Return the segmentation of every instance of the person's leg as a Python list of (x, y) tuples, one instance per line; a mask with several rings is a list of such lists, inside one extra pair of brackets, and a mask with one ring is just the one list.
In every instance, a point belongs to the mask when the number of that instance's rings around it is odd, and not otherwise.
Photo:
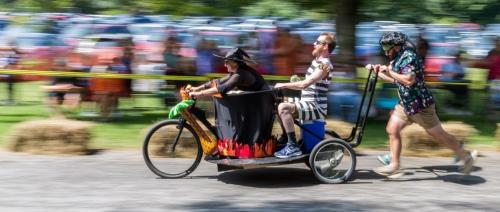
[(407, 126), (407, 122), (396, 115), (392, 115), (386, 127), (386, 131), (388, 135), (389, 139), (389, 143), (391, 155), (391, 161), (389, 165), (395, 169), (398, 169), (400, 165), (400, 158), (402, 146), (401, 137), (400, 133), (403, 128)]
[(452, 150), (462, 159), (464, 158), (465, 154), (464, 155), (465, 152), (463, 148), (461, 148), (460, 142), (458, 142), (456, 138), (445, 131), (442, 127), (441, 123), (440, 123), (435, 126), (431, 128), (426, 129), (427, 133), (437, 140), (440, 144)]
[(400, 165), (400, 158), (402, 146), (400, 133), (402, 129), (411, 123), (408, 119), (408, 116), (404, 113), (404, 109), (400, 105), (396, 105), (396, 106), (387, 124), (386, 129), (389, 139), (390, 155), (390, 159), (386, 161), (389, 164), (384, 166), (375, 168), (373, 171), (382, 175), (391, 175), (395, 173), (399, 169)]
[(15, 75), (8, 75), (7, 79), (8, 83), (7, 81), (8, 87), (8, 101), (10, 104), (14, 103), (14, 85)]
[(286, 146), (279, 151), (274, 154), (277, 158), (288, 158), (294, 156), (298, 156), (302, 154), (300, 149), (297, 144), (295, 131), (294, 126), (294, 122), (293, 113), (295, 112), (296, 108), (295, 104), (291, 103), (284, 103), (280, 103), (278, 107), (278, 111), (287, 135), (288, 140)]
[(107, 119), (109, 117), (110, 109), (110, 95), (105, 93), (100, 93), (102, 94), (98, 94), (97, 100), (98, 99), (97, 103), (99, 104), (100, 114), (101, 118)]
[(475, 153), (472, 153), (464, 149), (462, 145), (458, 142), (456, 138), (448, 133), (442, 128), (441, 124), (439, 124), (432, 128), (426, 130), (429, 134), (437, 140), (440, 144), (445, 146), (454, 151), (459, 158), (464, 161), (463, 168), (463, 173), (467, 175), (472, 171), (473, 166), (475, 159), (477, 155), (477, 151), (472, 151)]
[(472, 168), (475, 158), (470, 152), (465, 150), (461, 144), (456, 138), (445, 131), (442, 127), (441, 123), (438, 118), (434, 106), (432, 106), (423, 110), (415, 116), (415, 122), (417, 123), (425, 129), (427, 133), (437, 140), (440, 144), (454, 151), (457, 156), (464, 161), (463, 173), (469, 174)]
[(278, 112), (283, 124), (283, 126), (287, 135), (289, 144), (291, 142), (296, 143), (296, 141), (293, 114), (296, 110), (294, 102), (293, 103), (284, 102), (279, 104), (278, 108)]
[(78, 108), (79, 104), (80, 106), (81, 98), (79, 93), (68, 93), (64, 96), (64, 100), (63, 105), (64, 105), (69, 108), (73, 109)]

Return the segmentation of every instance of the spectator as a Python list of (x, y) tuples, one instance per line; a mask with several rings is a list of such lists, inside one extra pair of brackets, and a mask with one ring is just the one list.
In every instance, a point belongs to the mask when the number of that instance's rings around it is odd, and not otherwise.
[[(80, 95), (80, 100), (82, 112), (81, 110), (80, 115), (85, 116), (96, 116), (94, 101), (93, 103), (91, 93), (89, 90), (89, 78), (85, 77), (80, 77), (82, 78), (77, 78), (75, 85), (81, 88)], [(80, 63), (70, 67), (72, 71), (73, 69), (79, 72), (88, 73), (91, 71), (94, 64), (93, 57), (89, 55), (83, 54), (80, 57)]]
[(468, 96), (468, 89), (467, 85), (455, 84), (449, 84), (452, 83), (465, 83), (466, 81), (464, 79), (465, 73), (464, 68), (461, 62), (461, 54), (460, 52), (455, 55), (453, 62), (449, 63), (443, 65), (441, 72), (440, 81), (446, 83), (442, 86), (446, 89), (450, 91), (454, 94), (454, 98), (451, 102), (451, 105), (457, 107), (464, 107), (467, 102)]
[[(164, 45), (163, 58), (164, 62), (166, 65), (166, 69), (165, 74), (170, 75), (184, 75), (182, 56), (179, 54), (180, 48), (180, 44), (176, 38), (173, 34), (170, 34), (168, 38), (165, 40)], [(177, 89), (178, 88), (183, 86), (185, 82), (179, 81), (174, 81), (170, 82), (167, 82), (167, 84), (171, 83), (176, 85)]]
[(174, 36), (169, 36), (165, 42), (164, 41), (164, 46), (163, 57), (164, 61), (167, 65), (167, 68), (166, 73), (176, 75), (179, 70), (178, 69), (178, 63), (180, 59), (179, 51), (180, 47), (180, 45), (177, 40)]
[(487, 59), (487, 67), (489, 70), (488, 76), (488, 80), (500, 80), (500, 36), (495, 37), (495, 48), (491, 50), (488, 54)]
[(296, 38), (291, 34), (287, 28), (278, 28), (278, 32), (274, 48), (275, 48), (272, 52), (274, 63), (274, 67), (276, 70), (276, 74), (280, 75), (284, 75), (291, 76), (295, 71), (296, 62), (299, 48), (301, 43), (297, 42)]
[(196, 67), (197, 68), (196, 73), (198, 75), (203, 75), (205, 74), (214, 72), (215, 66), (216, 68), (216, 63), (215, 59), (212, 55), (216, 50), (216, 42), (207, 40), (203, 37), (198, 44), (197, 48), (195, 49), (197, 50)]
[(475, 64), (477, 67), (486, 68), (489, 70), (487, 79), (489, 83), (490, 95), (490, 104), (494, 110), (500, 110), (500, 37), (496, 35), (495, 40), (495, 48), (490, 51), (486, 59)]
[(261, 29), (263, 30), (258, 30), (257, 36), (258, 50), (258, 59), (259, 63), (263, 68), (267, 74), (275, 74), (275, 69), (273, 65), (272, 55), (271, 55), (275, 40), (275, 34), (273, 30), (269, 29)]
[[(121, 62), (124, 66), (124, 71), (120, 72), (126, 74), (131, 74), (133, 73), (132, 68), (132, 64), (134, 60), (134, 54), (130, 46), (125, 46), (127, 47), (124, 47), (123, 57), (121, 58)], [(132, 80), (130, 79), (125, 79), (124, 82), (124, 87), (125, 89), (123, 94), (121, 95), (124, 97), (130, 97), (130, 96), (132, 92)]]
[[(93, 78), (91, 81), (91, 88), (95, 98), (96, 102), (99, 106), (100, 115), (104, 120), (108, 120), (111, 115), (116, 115), (116, 111), (118, 107), (118, 99), (119, 95), (123, 93), (124, 89), (124, 79), (102, 78)], [(93, 66), (92, 72), (123, 73), (125, 73), (127, 67), (121, 62), (120, 58), (114, 57), (111, 61), (103, 58), (99, 59), (99, 63), (97, 66)]]
[[(77, 79), (73, 77), (54, 77), (52, 80), (51, 85), (45, 87), (49, 94), (49, 99), (48, 104), (52, 106), (56, 106), (61, 105), (65, 103), (73, 107), (77, 107), (80, 99), (79, 93), (82, 87), (77, 86)], [(66, 71), (67, 67), (65, 61), (59, 60), (55, 62), (54, 70), (59, 71)]]
[[(2, 65), (4, 69), (19, 69), (20, 52), (18, 50), (16, 42), (12, 40), (13, 41), (9, 41), (7, 46), (2, 48), (3, 52), (3, 65)], [(16, 77), (15, 75), (2, 75), (4, 76), (7, 83), (7, 91), (8, 97), (5, 103), (11, 105), (11, 104), (15, 104), (14, 97), (14, 84)]]
[(416, 51), (417, 55), (419, 55), (424, 63), (425, 64), (426, 55), (427, 55), (429, 48), (429, 44), (427, 40), (423, 37), (422, 33), (417, 37), (416, 44)]

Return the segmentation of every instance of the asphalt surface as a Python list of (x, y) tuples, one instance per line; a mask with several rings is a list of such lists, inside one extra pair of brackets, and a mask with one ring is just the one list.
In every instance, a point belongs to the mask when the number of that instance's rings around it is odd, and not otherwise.
[(357, 156), (358, 163), (356, 172), (352, 180), (344, 184), (320, 184), (304, 164), (298, 164), (255, 169), (218, 172), (215, 165), (203, 161), (195, 172), (183, 179), (160, 179), (149, 170), (143, 161), (140, 151), (103, 151), (87, 156), (50, 156), (15, 153), (0, 150), (0, 211), (193, 211), (366, 211), (500, 211), (500, 152), (482, 152), (470, 176), (464, 176), (459, 173), (451, 158), (434, 157), (430, 158), (403, 157), (403, 176), (392, 180), (376, 175), (371, 169), (379, 165), (375, 158), (380, 152), (363, 151)]

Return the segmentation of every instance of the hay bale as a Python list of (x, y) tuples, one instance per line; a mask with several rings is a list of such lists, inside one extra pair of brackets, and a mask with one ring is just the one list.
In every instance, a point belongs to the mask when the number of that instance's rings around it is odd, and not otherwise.
[(497, 149), (500, 150), (500, 123), (497, 123), (496, 138), (497, 145)]
[(334, 131), (342, 138), (346, 138), (350, 136), (352, 129), (354, 126), (355, 125), (351, 123), (338, 120), (337, 120), (330, 119), (326, 120), (326, 128)]
[[(347, 137), (350, 135), (352, 128), (354, 125), (350, 123), (341, 121), (339, 120), (329, 120), (326, 120), (326, 123), (325, 128), (333, 130), (343, 138)], [(278, 137), (281, 135), (282, 131), (280, 124), (279, 126), (278, 120), (276, 120), (273, 125), (273, 127), (272, 131), (274, 136)], [(297, 137), (301, 138), (301, 130), (299, 127), (295, 125), (295, 131), (297, 135)]]
[[(196, 143), (195, 142), (194, 136), (188, 129), (183, 129), (180, 139), (176, 147), (176, 152), (171, 151), (176, 137), (179, 131), (176, 127), (176, 125), (167, 125), (155, 131), (155, 133), (151, 136), (150, 141), (149, 147), (150, 151), (149, 152), (156, 156), (171, 157), (191, 157), (195, 155), (197, 148), (195, 148)], [(207, 134), (212, 133), (207, 129), (206, 129), (202, 123), (198, 121), (198, 123)], [(157, 123), (148, 128), (147, 131), (153, 126), (155, 126)], [(213, 124), (211, 120), (209, 118), (209, 122)]]
[(48, 119), (46, 120), (39, 120), (23, 122), (15, 126), (8, 136), (8, 148), (13, 151), (20, 152), (26, 152), (38, 154), (73, 154), (80, 155), (88, 153), (88, 145), (91, 138), (91, 134), (90, 129), (91, 125), (87, 122), (78, 121), (63, 119)]
[[(448, 156), (453, 154), (453, 152), (442, 146), (433, 138), (420, 126), (416, 124), (412, 124), (404, 129), (401, 133), (402, 140), (403, 146), (404, 151), (402, 152), (406, 155), (437, 155)], [(467, 138), (477, 133), (477, 130), (473, 126), (465, 124), (463, 122), (449, 121), (442, 124), (444, 130), (455, 137), (458, 141), (462, 141), (467, 142)]]

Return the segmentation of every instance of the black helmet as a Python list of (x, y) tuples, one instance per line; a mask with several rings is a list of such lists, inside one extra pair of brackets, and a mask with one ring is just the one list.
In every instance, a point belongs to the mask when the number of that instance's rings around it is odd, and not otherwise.
[(397, 45), (404, 45), (407, 41), (408, 40), (406, 35), (404, 33), (398, 32), (385, 32), (381, 37), (379, 43), (385, 51), (386, 51)]

